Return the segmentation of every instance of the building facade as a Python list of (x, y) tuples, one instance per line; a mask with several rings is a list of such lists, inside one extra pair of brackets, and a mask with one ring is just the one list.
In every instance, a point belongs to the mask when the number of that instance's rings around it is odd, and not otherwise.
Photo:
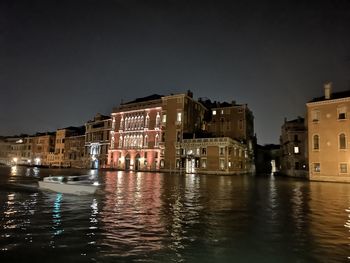
[(65, 141), (64, 162), (67, 167), (78, 168), (86, 168), (90, 166), (90, 162), (88, 158), (86, 157), (85, 144), (85, 134), (81, 135), (66, 137)]
[(304, 118), (299, 117), (296, 119), (288, 121), (285, 119), (284, 123), (281, 128), (280, 144), (281, 146), (281, 173), (290, 176), (307, 178), (308, 176), (307, 150), (307, 132)]
[(55, 149), (55, 142), (56, 134), (54, 133), (38, 133), (32, 137), (32, 158), (33, 162), (32, 163), (33, 165), (44, 166), (50, 166), (54, 157)]
[(310, 180), (333, 181), (350, 182), (349, 168), (350, 152), (349, 144), (350, 128), (350, 117), (349, 113), (350, 105), (350, 91), (332, 93), (332, 87), (330, 83), (327, 83), (324, 88), (325, 93), (323, 97), (316, 98), (306, 104), (307, 108), (308, 143), (309, 175)]
[(133, 170), (137, 171), (142, 170), (160, 170), (161, 148), (160, 144), (163, 140), (162, 137), (163, 135), (161, 122), (163, 118), (162, 111), (162, 100), (160, 95), (152, 95), (147, 97), (138, 99), (121, 105), (113, 110), (112, 117), (112, 121), (111, 140), (109, 154), (109, 167), (125, 170)]
[[(82, 155), (80, 154), (66, 155), (67, 147), (71, 150), (71, 145), (74, 140), (69, 140), (70, 144), (68, 146), (66, 143), (68, 138), (75, 136), (85, 135), (85, 127), (68, 127), (66, 128), (58, 129), (56, 132), (55, 145), (55, 149), (54, 154), (50, 159), (50, 166), (55, 167), (68, 167), (72, 166), (70, 160), (66, 160), (66, 157), (74, 156), (75, 157), (79, 157)], [(76, 158), (74, 161), (77, 162)]]
[(179, 146), (180, 149), (177, 153), (176, 165), (180, 170), (184, 169), (188, 173), (220, 174), (242, 174), (247, 172), (249, 161), (246, 145), (239, 142), (228, 137), (220, 137), (216, 138), (183, 139)]
[(85, 125), (85, 154), (89, 161), (89, 167), (94, 169), (103, 168), (107, 167), (108, 155), (108, 150), (110, 143), (111, 122), (111, 118), (109, 116), (105, 116), (98, 113), (92, 120), (88, 121)]
[[(189, 173), (207, 173), (224, 174), (245, 173), (251, 170), (253, 151), (249, 149), (247, 142), (253, 136), (251, 130), (253, 126), (245, 123), (249, 117), (253, 120), (250, 110), (245, 106), (239, 107), (235, 105), (231, 108), (241, 108), (242, 112), (236, 109), (243, 117), (242, 131), (236, 133), (231, 130), (230, 138), (224, 133), (217, 136), (205, 137), (209, 132), (205, 131), (206, 124), (205, 117), (208, 111), (202, 102), (194, 100), (192, 92), (188, 91), (187, 93), (164, 96), (153, 95), (122, 104), (113, 110), (112, 119), (111, 141), (108, 161), (109, 167), (124, 170), (147, 171), (151, 170), (158, 171), (181, 171)], [(239, 141), (233, 138), (233, 134), (241, 140)], [(228, 115), (231, 109), (225, 109)]]

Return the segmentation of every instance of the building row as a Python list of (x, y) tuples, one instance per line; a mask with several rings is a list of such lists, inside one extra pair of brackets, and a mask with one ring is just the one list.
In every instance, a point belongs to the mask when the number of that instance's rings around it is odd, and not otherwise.
[(332, 86), (330, 82), (324, 85), (324, 96), (318, 97), (313, 99), (306, 104), (306, 117), (284, 122), (282, 126), (280, 139), (281, 151), (281, 171), (285, 174), (292, 176), (302, 177), (306, 177), (312, 180), (350, 182), (350, 175), (349, 171), (350, 159), (350, 146), (349, 142), (350, 136), (350, 114), (348, 113), (350, 109), (350, 91), (332, 92)]
[(38, 134), (31, 136), (20, 136), (0, 139), (0, 161), (9, 164), (41, 165), (55, 167), (108, 168), (122, 170), (145, 171), (178, 171), (192, 173), (235, 174), (253, 172), (254, 168), (254, 116), (246, 104), (212, 102), (208, 99), (194, 99), (191, 91), (187, 93), (163, 96), (159, 95), (152, 95), (121, 104), (114, 108), (110, 116), (98, 114), (91, 120), (81, 127), (70, 127), (58, 130), (52, 133)]

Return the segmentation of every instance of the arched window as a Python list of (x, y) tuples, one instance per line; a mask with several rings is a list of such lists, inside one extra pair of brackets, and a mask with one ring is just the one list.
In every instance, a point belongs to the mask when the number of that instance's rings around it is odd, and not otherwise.
[(346, 149), (346, 137), (344, 133), (341, 133), (339, 136), (339, 148), (342, 149)]
[(159, 112), (157, 112), (156, 121), (156, 128), (159, 128), (160, 122), (160, 117)]
[(156, 134), (155, 139), (155, 147), (158, 147), (159, 145), (159, 136), (160, 135)]
[(313, 138), (313, 149), (315, 150), (319, 150), (319, 135), (314, 135)]
[(119, 129), (122, 130), (123, 130), (123, 125), (124, 121), (123, 116), (120, 121), (120, 124)]
[(148, 128), (149, 124), (149, 116), (147, 112), (147, 114), (145, 124), (145, 128)]
[(123, 144), (123, 138), (121, 135), (119, 138), (119, 148), (122, 148)]
[(144, 140), (144, 147), (148, 147), (148, 135), (145, 135)]

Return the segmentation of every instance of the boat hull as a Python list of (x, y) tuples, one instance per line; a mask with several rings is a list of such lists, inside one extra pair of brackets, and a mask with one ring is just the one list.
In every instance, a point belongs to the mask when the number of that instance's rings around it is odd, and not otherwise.
[(82, 195), (93, 194), (97, 190), (97, 186), (93, 185), (85, 185), (71, 184), (61, 183), (51, 182), (39, 181), (39, 188), (41, 189), (48, 190), (61, 193), (69, 194)]

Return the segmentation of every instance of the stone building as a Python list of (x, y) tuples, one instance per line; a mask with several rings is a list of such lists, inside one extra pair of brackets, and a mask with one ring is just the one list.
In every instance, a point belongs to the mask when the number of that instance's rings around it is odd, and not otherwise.
[(162, 100), (160, 95), (153, 95), (146, 97), (137, 99), (126, 103), (122, 103), (120, 106), (113, 109), (112, 118), (111, 143), (109, 153), (109, 167), (127, 170), (159, 170), (160, 166), (161, 150), (160, 144), (163, 136), (161, 122), (163, 121), (162, 108)]
[(215, 138), (184, 139), (179, 143), (180, 147), (177, 155), (179, 162), (177, 165), (180, 169), (185, 169), (186, 173), (224, 174), (242, 174), (247, 172), (249, 158), (248, 157), (246, 145), (239, 142), (228, 137), (219, 137)]
[(222, 102), (224, 103), (216, 102), (212, 102), (208, 100), (200, 100), (209, 110), (204, 124), (204, 128), (212, 137), (228, 137), (242, 144), (246, 144), (246, 153), (247, 155), (246, 172), (255, 172), (254, 154), (256, 143), (256, 138), (254, 132), (254, 117), (252, 112), (249, 108), (247, 104), (237, 104), (234, 100), (232, 103)]
[(332, 86), (330, 82), (324, 85), (324, 96), (315, 98), (306, 104), (307, 108), (308, 143), (309, 175), (310, 180), (333, 181), (350, 182), (349, 169), (350, 151), (349, 146), (350, 130), (349, 132), (350, 122), (349, 114), (350, 104), (350, 91), (336, 92), (332, 94)]
[(122, 104), (113, 110), (112, 121), (111, 142), (108, 161), (110, 167), (126, 170), (144, 170), (177, 171), (205, 173), (243, 173), (251, 170), (252, 160), (249, 156), (250, 152), (246, 142), (251, 135), (245, 128), (249, 112), (246, 106), (242, 107), (244, 117), (242, 127), (241, 136), (237, 133), (240, 140), (228, 136), (222, 137), (226, 134), (214, 135), (205, 130), (206, 124), (205, 117), (209, 111), (203, 102), (194, 100), (192, 92), (188, 91), (187, 93), (164, 96), (153, 95)]
[[(55, 145), (55, 149), (53, 158), (51, 158), (50, 162), (50, 166), (55, 167), (68, 167), (72, 166), (70, 160), (66, 160), (66, 157), (68, 157), (71, 155), (64, 155), (67, 150), (67, 145), (66, 143), (67, 139), (73, 136), (85, 135), (85, 127), (68, 127), (66, 128), (58, 129), (56, 132)], [(73, 155), (77, 157), (81, 155), (80, 153), (77, 155)], [(74, 140), (70, 140), (70, 143), (72, 142)], [(68, 146), (70, 147), (72, 145), (71, 144)]]
[(85, 134), (83, 135), (78, 135), (67, 137), (66, 136), (65, 143), (64, 160), (65, 166), (75, 168), (85, 168), (89, 167), (90, 163), (88, 158), (86, 157), (85, 144)]
[(33, 165), (46, 166), (50, 166), (51, 163), (54, 157), (55, 147), (55, 142), (56, 134), (53, 132), (48, 132), (46, 133), (38, 133), (32, 137), (32, 158), (33, 162), (32, 163)]
[(307, 159), (307, 132), (304, 118), (299, 117), (296, 119), (288, 121), (285, 119), (284, 123), (281, 128), (280, 144), (281, 146), (281, 173), (289, 176), (300, 177), (308, 178), (307, 167), (308, 166)]
[(108, 150), (110, 142), (111, 123), (111, 119), (109, 116), (105, 116), (98, 113), (92, 120), (88, 121), (85, 125), (86, 130), (85, 133), (85, 154), (89, 161), (89, 167), (94, 169), (107, 167), (108, 154)]

